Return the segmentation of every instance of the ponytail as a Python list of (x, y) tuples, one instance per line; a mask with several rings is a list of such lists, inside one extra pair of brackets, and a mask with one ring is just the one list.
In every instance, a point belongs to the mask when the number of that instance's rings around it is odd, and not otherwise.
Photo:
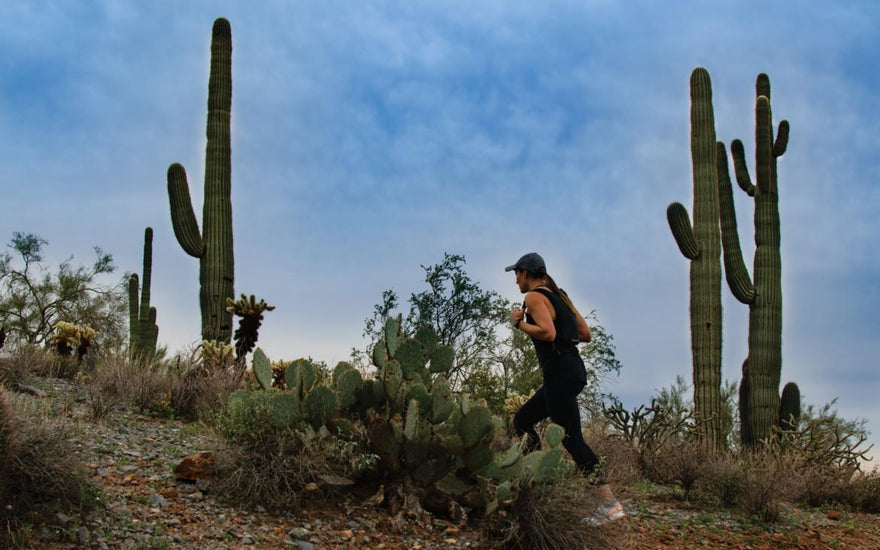
[(544, 284), (554, 293), (558, 295), (575, 316), (580, 315), (565, 291), (559, 288), (552, 277), (546, 272), (546, 268), (540, 268), (535, 276), (544, 280)]

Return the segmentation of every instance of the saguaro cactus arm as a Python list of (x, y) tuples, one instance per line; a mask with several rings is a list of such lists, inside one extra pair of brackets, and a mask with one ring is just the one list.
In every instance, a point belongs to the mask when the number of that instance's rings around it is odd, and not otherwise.
[(667, 218), (674, 238), (683, 255), (690, 260), (696, 259), (699, 255), (701, 251), (692, 227), (687, 210), (680, 202), (673, 202), (667, 209)]
[(205, 252), (205, 247), (192, 206), (185, 168), (180, 163), (174, 163), (169, 167), (167, 176), (172, 224), (176, 238), (185, 252), (193, 257), (202, 258)]
[[(731, 144), (731, 151), (734, 161), (735, 177), (740, 188), (750, 196), (753, 197), (755, 193), (755, 187), (751, 180), (746, 161), (744, 147), (741, 140), (735, 139)], [(725, 157), (725, 166), (727, 165)]]
[(722, 246), (726, 279), (733, 294), (741, 303), (750, 304), (755, 300), (755, 289), (744, 261), (739, 238), (731, 183), (730, 179), (725, 147), (721, 141), (715, 145), (717, 149), (716, 159), (718, 170), (718, 182)]
[(129, 278), (128, 288), (129, 306), (129, 332), (130, 344), (134, 349), (139, 345), (138, 338), (139, 335), (138, 330), (139, 298), (138, 294), (139, 290), (139, 277), (136, 273), (132, 273)]

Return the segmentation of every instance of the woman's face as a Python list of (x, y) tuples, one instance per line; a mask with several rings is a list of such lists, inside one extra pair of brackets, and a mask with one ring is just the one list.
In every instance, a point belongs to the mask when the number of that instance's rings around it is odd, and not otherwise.
[(526, 278), (527, 272), (524, 270), (515, 270), (515, 281), (521, 293), (525, 293), (528, 291)]

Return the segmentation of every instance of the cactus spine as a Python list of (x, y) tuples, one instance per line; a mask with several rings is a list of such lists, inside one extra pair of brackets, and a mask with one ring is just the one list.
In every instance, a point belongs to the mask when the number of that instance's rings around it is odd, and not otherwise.
[(146, 227), (144, 237), (143, 266), (143, 280), (140, 286), (140, 300), (138, 299), (139, 281), (137, 274), (132, 274), (129, 279), (129, 299), (130, 331), (129, 335), (132, 358), (149, 358), (155, 353), (157, 344), (158, 328), (156, 321), (157, 312), (155, 307), (151, 307), (150, 302), (151, 275), (152, 265), (152, 249), (153, 231), (151, 227)]
[(743, 145), (740, 140), (733, 141), (731, 145), (737, 183), (741, 189), (754, 198), (755, 251), (752, 280), (744, 263), (737, 230), (736, 217), (724, 143), (717, 143), (718, 180), (723, 250), (726, 277), (730, 288), (735, 297), (750, 308), (749, 325), (748, 377), (746, 402), (747, 406), (741, 408), (743, 443), (753, 445), (771, 436), (779, 414), (779, 390), (782, 361), (781, 353), (782, 309), (779, 201), (777, 179), (777, 158), (784, 153), (788, 142), (789, 128), (787, 120), (780, 123), (777, 136), (774, 141), (770, 97), (770, 83), (766, 74), (759, 74), (756, 85), (756, 173), (757, 185), (752, 184), (745, 160)]
[(722, 316), (721, 305), (721, 238), (719, 226), (719, 209), (715, 153), (715, 133), (711, 83), (708, 72), (701, 67), (692, 72), (690, 82), (691, 104), (691, 146), (694, 202), (692, 227), (686, 209), (681, 203), (672, 203), (667, 210), (668, 221), (673, 235), (683, 255), (690, 260), (690, 314), (695, 413), (702, 423), (706, 440), (715, 449), (722, 447), (721, 377)]
[(200, 301), (202, 320), (202, 339), (229, 343), (232, 335), (232, 314), (227, 311), (227, 300), (234, 297), (234, 269), (231, 194), (231, 155), (230, 122), (232, 87), (231, 55), (232, 51), (231, 30), (228, 20), (220, 18), (214, 22), (211, 46), (211, 64), (209, 81), (206, 158), (203, 215), (203, 231), (200, 232), (193, 210), (185, 171), (182, 165), (175, 163), (168, 168), (168, 189), (172, 221), (175, 234), (185, 252), (200, 260)]

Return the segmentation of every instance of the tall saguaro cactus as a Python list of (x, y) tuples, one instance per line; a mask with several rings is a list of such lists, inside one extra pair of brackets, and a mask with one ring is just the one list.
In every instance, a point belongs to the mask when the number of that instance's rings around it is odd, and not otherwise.
[[(157, 313), (156, 308), (150, 306), (150, 296), (152, 261), (152, 249), (153, 231), (151, 227), (146, 227), (144, 237), (143, 268), (143, 281), (139, 286), (138, 274), (132, 274), (129, 279), (130, 347), (132, 358), (148, 358), (154, 354), (156, 349), (158, 333), (158, 327), (156, 323)], [(140, 301), (138, 297), (139, 287), (140, 285)]]
[(770, 83), (767, 74), (759, 74), (756, 85), (756, 185), (752, 183), (746, 163), (743, 145), (740, 140), (733, 141), (731, 145), (737, 183), (742, 190), (754, 198), (755, 251), (752, 279), (744, 263), (738, 235), (732, 189), (724, 144), (717, 143), (718, 180), (724, 264), (728, 284), (735, 297), (750, 308), (748, 341), (749, 349), (743, 372), (748, 378), (746, 393), (739, 398), (748, 404), (740, 409), (744, 444), (752, 445), (770, 437), (779, 415), (779, 390), (782, 362), (781, 346), (782, 324), (782, 304), (779, 199), (777, 180), (777, 160), (786, 150), (789, 134), (788, 121), (781, 121), (775, 140), (770, 103)]
[(721, 395), (721, 357), (722, 335), (721, 286), (721, 252), (715, 146), (716, 139), (710, 76), (704, 68), (697, 68), (692, 73), (690, 82), (691, 98), (691, 146), (694, 202), (692, 227), (686, 208), (676, 201), (667, 208), (667, 216), (672, 233), (683, 255), (690, 260), (690, 303), (691, 337), (695, 414), (703, 424), (706, 441), (714, 448), (720, 448), (723, 443)]
[(179, 163), (172, 164), (168, 170), (168, 189), (173, 227), (176, 237), (186, 253), (200, 260), (200, 301), (202, 320), (202, 339), (229, 343), (232, 335), (232, 314), (226, 310), (226, 300), (234, 298), (234, 269), (231, 194), (231, 155), (230, 122), (232, 87), (231, 56), (232, 52), (231, 29), (228, 20), (220, 18), (214, 22), (211, 46), (211, 65), (209, 79), (206, 158), (203, 212), (203, 231), (200, 232), (193, 210), (185, 170)]

